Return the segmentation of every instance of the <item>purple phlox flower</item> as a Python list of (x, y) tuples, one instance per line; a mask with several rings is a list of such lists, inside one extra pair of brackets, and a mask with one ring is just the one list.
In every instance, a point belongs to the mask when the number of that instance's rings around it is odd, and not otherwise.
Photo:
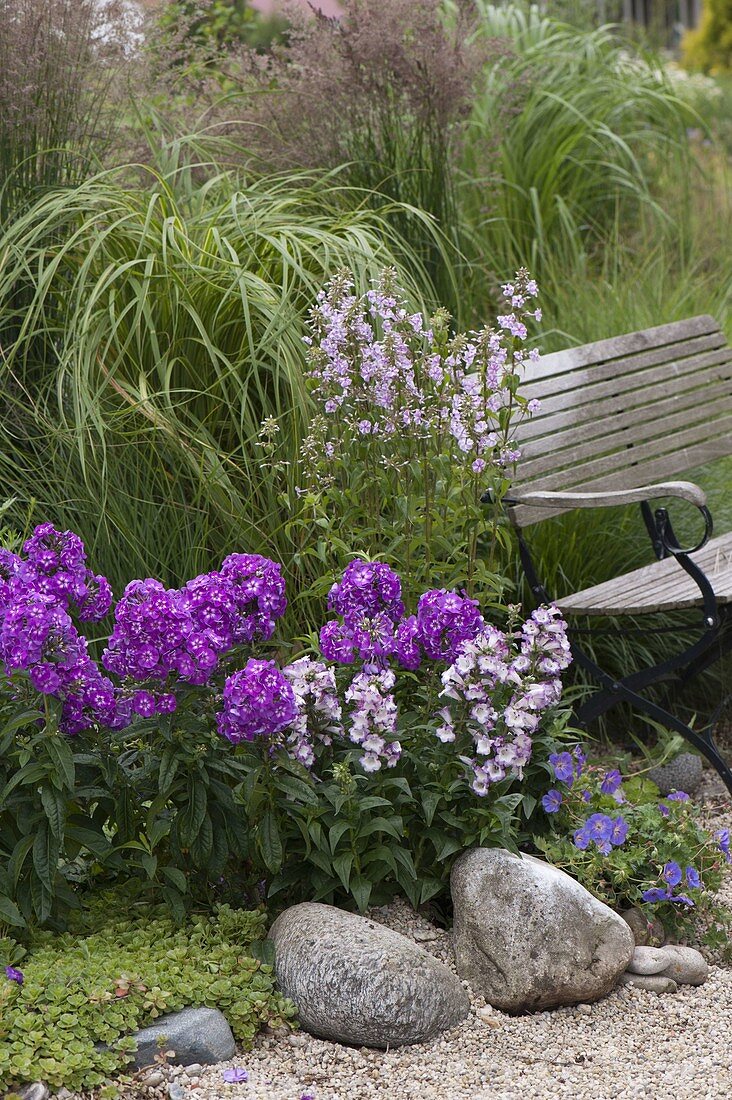
[(699, 872), (692, 866), (687, 866), (685, 870), (685, 874), (687, 885), (694, 890), (700, 888), (702, 884)]
[(547, 813), (557, 813), (559, 810), (563, 800), (562, 795), (558, 790), (552, 789), (542, 797), (542, 806)]
[(666, 796), (668, 801), (672, 801), (685, 802), (690, 800), (690, 797), (688, 793), (681, 791), (674, 791)]
[(24, 975), (21, 970), (10, 965), (6, 965), (5, 968), (5, 974), (7, 979), (20, 985), (24, 984)]
[(725, 828), (715, 832), (715, 837), (718, 842), (718, 845), (725, 858), (728, 863), (732, 862), (732, 855), (730, 852), (730, 830)]
[(612, 795), (618, 790), (622, 782), (622, 776), (619, 770), (615, 769), (606, 774), (601, 784), (600, 788), (603, 794)]
[(570, 787), (574, 780), (574, 760), (572, 756), (568, 751), (549, 755), (549, 762), (553, 769), (555, 777), (558, 781), (567, 783)]
[(673, 887), (679, 884), (682, 878), (682, 872), (679, 864), (674, 861), (668, 861), (665, 865), (662, 872), (661, 877), (669, 886)]
[(434, 589), (426, 592), (419, 599), (416, 620), (416, 638), (429, 659), (454, 661), (459, 654), (462, 644), (474, 640), (486, 625), (477, 601), (463, 595), (443, 589)]
[(404, 615), (404, 605), (401, 598), (401, 579), (386, 563), (364, 561), (356, 559), (348, 564), (340, 581), (333, 584), (328, 597), (328, 609), (341, 616), (349, 626), (365, 618), (371, 619), (384, 613), (396, 625)]
[(291, 731), (287, 736), (288, 750), (291, 755), (306, 767), (311, 768), (315, 762), (314, 745), (316, 740), (330, 746), (334, 735), (342, 736), (341, 707), (338, 699), (334, 670), (308, 657), (303, 657), (284, 668), (283, 673), (290, 682), (294, 692), (298, 713), (291, 725)]
[(216, 716), (218, 732), (235, 744), (260, 738), (271, 738), (282, 731), (298, 717), (298, 709), (295, 696), (291, 683), (272, 661), (250, 658), (243, 670), (234, 673), (226, 679), (223, 692), (223, 709)]
[(395, 640), (395, 653), (400, 664), (403, 668), (414, 671), (421, 665), (422, 653), (418, 638), (418, 627), (416, 615), (412, 615), (402, 620), (396, 631)]
[(238, 1083), (243, 1083), (249, 1081), (249, 1075), (246, 1069), (239, 1067), (233, 1067), (222, 1070), (222, 1076), (224, 1081), (229, 1084)]
[(339, 664), (351, 664), (355, 659), (355, 644), (353, 632), (348, 626), (335, 620), (331, 620), (321, 628), (319, 640), (321, 651), (326, 660), (335, 662)]

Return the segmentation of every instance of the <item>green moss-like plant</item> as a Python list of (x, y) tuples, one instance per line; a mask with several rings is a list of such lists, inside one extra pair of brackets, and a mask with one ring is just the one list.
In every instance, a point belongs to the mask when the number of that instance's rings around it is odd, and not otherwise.
[[(281, 1025), (294, 1016), (294, 1007), (275, 991), (271, 968), (254, 957), (251, 946), (265, 934), (266, 914), (220, 907), (210, 916), (194, 916), (183, 928), (166, 919), (119, 920), (86, 935), (38, 933), (26, 953), (10, 939), (0, 940), (0, 1082), (10, 1087), (37, 1080), (72, 1089), (95, 1087), (124, 1070), (133, 1043), (129, 1035), (161, 1015), (190, 1006), (215, 1007), (224, 1013), (238, 1042), (249, 1043), (262, 1025)], [(4, 966), (10, 963), (24, 972), (23, 985), (4, 979)]]

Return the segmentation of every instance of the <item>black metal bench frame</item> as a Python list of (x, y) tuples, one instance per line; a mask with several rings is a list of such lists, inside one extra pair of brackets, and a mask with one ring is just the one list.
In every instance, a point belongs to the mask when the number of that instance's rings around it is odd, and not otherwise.
[[(626, 450), (606, 444), (605, 462), (597, 463), (598, 444), (588, 458), (594, 476), (587, 481), (582, 462), (572, 463), (572, 428), (563, 429), (570, 449), (558, 451), (566, 468), (554, 470), (546, 456), (540, 431), (532, 429), (534, 465), (541, 475), (522, 483), (520, 460), (515, 480), (503, 502), (515, 527), (523, 570), (537, 602), (554, 602), (538, 573), (523, 529), (549, 515), (579, 509), (638, 503), (657, 563), (671, 558), (699, 590), (692, 606), (684, 573), (677, 574), (687, 586), (683, 608), (698, 607), (701, 613), (700, 635), (673, 657), (617, 678), (607, 673), (581, 647), (583, 630), (568, 624), (573, 658), (599, 685), (577, 710), (577, 721), (583, 728), (622, 701), (680, 734), (714, 766), (732, 796), (732, 770), (716, 743), (714, 733), (726, 700), (719, 703), (704, 726), (697, 729), (684, 722), (667, 707), (643, 694), (646, 689), (668, 681), (681, 688), (732, 648), (732, 587), (726, 578), (724, 597), (719, 599), (712, 580), (693, 557), (710, 542), (713, 526), (704, 491), (690, 482), (675, 481), (647, 484), (632, 484), (644, 471), (644, 464), (627, 460), (632, 448), (644, 440), (641, 420), (630, 442), (623, 432), (623, 398), (614, 410), (616, 436), (609, 436)], [(658, 346), (666, 346), (668, 363), (688, 362), (687, 347), (698, 346), (700, 327), (715, 335), (717, 345), (727, 350), (717, 376), (730, 380), (728, 405), (732, 407), (732, 355), (712, 318), (695, 319), (575, 349), (567, 353), (581, 366), (563, 363), (562, 353), (544, 358), (544, 367), (537, 370), (540, 381), (532, 386), (531, 375), (524, 391), (546, 391), (552, 362), (560, 366), (560, 380), (584, 409), (583, 448), (587, 452), (591, 416), (583, 399), (583, 385), (595, 385), (588, 367), (602, 363), (604, 379), (613, 378), (613, 363), (619, 364), (624, 379), (632, 377), (629, 364), (650, 359), (646, 346), (654, 347), (654, 361), (658, 363)], [(667, 507), (652, 507), (652, 501), (673, 496), (694, 505), (704, 522), (704, 532), (697, 545), (686, 548), (679, 545)], [(645, 465), (653, 473), (676, 473), (698, 464), (699, 448), (691, 448), (689, 454), (674, 452), (672, 440), (665, 453)], [(652, 576), (647, 566), (606, 584), (605, 588), (629, 589), (635, 575)], [(732, 439), (722, 438), (710, 457), (732, 454)], [(575, 614), (621, 615), (638, 613), (616, 609), (609, 612), (600, 607)], [(688, 369), (685, 392), (680, 395), (681, 405), (690, 401)], [(673, 399), (673, 376), (665, 392), (664, 405)], [(637, 387), (633, 391), (636, 401), (653, 400), (652, 394), (646, 399)], [(664, 580), (667, 597), (675, 581)], [(611, 632), (623, 635), (632, 632), (618, 627)], [(553, 488), (570, 482), (566, 492)], [(723, 418), (727, 407), (716, 411)], [(714, 430), (704, 429), (713, 438)]]

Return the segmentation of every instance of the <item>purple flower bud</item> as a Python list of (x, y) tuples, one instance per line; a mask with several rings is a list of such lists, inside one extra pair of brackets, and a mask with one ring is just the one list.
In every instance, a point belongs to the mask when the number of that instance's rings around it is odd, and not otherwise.
[(24, 984), (24, 975), (21, 970), (9, 965), (5, 966), (5, 974), (7, 979), (20, 985)]

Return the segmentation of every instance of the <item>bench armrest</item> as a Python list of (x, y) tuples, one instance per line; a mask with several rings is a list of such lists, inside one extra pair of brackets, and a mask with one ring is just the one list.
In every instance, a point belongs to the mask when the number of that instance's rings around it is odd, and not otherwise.
[(706, 495), (703, 489), (690, 482), (680, 481), (654, 484), (615, 491), (575, 492), (536, 491), (529, 489), (510, 489), (503, 503), (510, 504), (520, 504), (533, 507), (585, 508), (614, 506), (641, 502), (661, 496), (669, 496), (683, 499), (699, 508), (706, 507)]

